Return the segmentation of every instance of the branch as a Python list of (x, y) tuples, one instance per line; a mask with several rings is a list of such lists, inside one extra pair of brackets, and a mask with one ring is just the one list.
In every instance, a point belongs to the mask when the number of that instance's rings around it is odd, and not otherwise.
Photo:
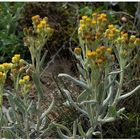
[(135, 89), (130, 92), (119, 97), (119, 100), (124, 99), (130, 96), (134, 93), (139, 89), (140, 89), (140, 85), (138, 85)]
[(59, 77), (64, 77), (72, 81), (76, 84), (83, 88), (89, 90), (87, 91), (92, 92), (90, 90), (85, 83), (79, 80), (78, 80), (67, 74), (62, 73), (57, 76)]
[(72, 99), (70, 95), (68, 90), (65, 90), (63, 89), (64, 92), (68, 98), (68, 99), (73, 107), (75, 107), (75, 109), (76, 109), (82, 113), (86, 115), (88, 115), (87, 112), (80, 108), (78, 106)]

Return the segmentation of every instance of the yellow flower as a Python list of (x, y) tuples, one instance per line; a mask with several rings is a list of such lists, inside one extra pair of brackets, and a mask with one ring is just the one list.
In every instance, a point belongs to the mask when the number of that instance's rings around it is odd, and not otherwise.
[(91, 18), (86, 18), (86, 22), (89, 23), (91, 23)]
[(1, 71), (0, 74), (0, 80), (3, 76), (3, 73)]
[(0, 72), (0, 80), (3, 80), (6, 76), (6, 74), (2, 72)]
[(108, 16), (104, 13), (103, 12), (100, 16), (103, 18), (106, 18)]
[(106, 52), (107, 51), (110, 55), (112, 52), (112, 48), (107, 48)]
[(85, 20), (89, 17), (86, 16), (82, 16), (82, 19)]
[(20, 54), (15, 54), (14, 56), (18, 59), (20, 59)]
[(135, 42), (134, 43), (135, 45), (139, 45), (140, 43), (140, 38), (136, 38)]
[(97, 21), (96, 23), (96, 20), (92, 20), (92, 24), (95, 25), (96, 25)]
[(101, 54), (102, 53), (102, 49), (98, 48), (97, 47), (96, 52), (97, 54)]
[(102, 21), (102, 17), (100, 15), (97, 19), (97, 21), (100, 21), (98, 22)]
[(85, 24), (81, 24), (80, 27), (82, 29), (83, 29), (87, 26)]
[(80, 24), (84, 24), (84, 21), (82, 20), (80, 20)]
[(20, 54), (15, 54), (13, 58), (12, 56), (12, 62), (14, 63), (18, 63), (20, 59)]
[(103, 18), (102, 21), (105, 22), (108, 20), (105, 18)]
[(38, 15), (34, 16), (32, 18), (33, 22), (34, 21), (40, 18), (40, 16)]
[(128, 33), (125, 33), (121, 35), (123, 36), (121, 37), (128, 38)]
[(111, 39), (115, 36), (113, 35), (115, 34), (111, 33), (109, 35), (108, 33), (108, 38)]
[(105, 51), (106, 49), (106, 47), (105, 46), (101, 46), (100, 49), (101, 51)]
[(124, 31), (121, 31), (121, 35), (125, 34), (124, 33)]
[(25, 62), (24, 59), (20, 59), (19, 62), (21, 64), (23, 64)]
[(12, 61), (13, 63), (17, 63), (18, 61), (16, 57), (12, 57)]
[(110, 29), (113, 29), (114, 27), (114, 25), (112, 24), (110, 25), (108, 25), (109, 30)]
[(74, 51), (75, 54), (80, 55), (81, 53), (81, 48), (75, 48)]
[(103, 60), (101, 59), (97, 59), (96, 62), (98, 65), (102, 64), (103, 62)]
[(116, 33), (120, 33), (120, 30), (118, 29), (115, 30)]
[(116, 32), (116, 28), (115, 27), (111, 29), (110, 28), (110, 32), (115, 34)]
[(87, 58), (95, 58), (97, 55), (98, 54), (94, 51), (87, 51)]
[(4, 63), (2, 64), (5, 71), (6, 70), (7, 70), (11, 68), (11, 67), (10, 63)]
[(30, 76), (27, 75), (23, 77), (23, 80), (28, 81), (30, 80)]
[(48, 21), (48, 17), (44, 17), (43, 20), (47, 22)]
[(37, 29), (39, 29), (39, 30), (43, 28), (43, 25), (41, 23), (37, 25)]
[(43, 20), (39, 23), (43, 25), (41, 26), (45, 26), (46, 25), (46, 21), (44, 20)]
[(134, 42), (136, 40), (136, 36), (135, 35), (131, 35), (130, 38), (130, 42)]
[(92, 53), (91, 51), (91, 57), (93, 58), (97, 56), (97, 54), (94, 50)]
[(97, 13), (95, 12), (91, 15), (95, 17), (97, 16)]
[(25, 80), (21, 79), (19, 81), (20, 86), (21, 85), (25, 84)]
[(117, 38), (116, 42), (119, 43), (120, 43), (124, 42), (124, 38), (120, 37), (118, 38)]

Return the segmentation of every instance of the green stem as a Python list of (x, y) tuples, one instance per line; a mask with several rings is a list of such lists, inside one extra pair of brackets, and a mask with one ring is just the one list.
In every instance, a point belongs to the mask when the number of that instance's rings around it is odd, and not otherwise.
[(121, 92), (123, 84), (124, 72), (122, 68), (121, 69), (122, 72), (120, 74), (120, 80), (119, 85), (116, 96), (114, 100), (113, 105), (117, 105), (117, 103), (121, 94)]
[(102, 99), (102, 104), (105, 99), (106, 95), (106, 88), (105, 87), (107, 87), (108, 83), (108, 75), (109, 71), (109, 67), (108, 65), (105, 69), (105, 74), (104, 83), (104, 89)]
[[(30, 138), (29, 135), (29, 126), (28, 113), (26, 108), (25, 121), (25, 125), (26, 133), (26, 138), (29, 139)], [(25, 94), (24, 99), (25, 105), (27, 109), (28, 104), (27, 106), (27, 96)]]
[(26, 135), (27, 139), (31, 138), (29, 136), (29, 124), (28, 117), (28, 113), (26, 111)]
[(38, 106), (37, 111), (38, 109), (37, 118), (37, 125), (36, 129), (37, 133), (39, 132), (40, 122), (40, 114), (41, 102), (41, 98), (38, 93)]
[[(41, 106), (41, 102), (42, 98), (41, 97), (42, 93), (41, 92), (40, 94), (38, 90), (38, 100), (37, 111), (38, 111), (37, 116), (37, 125), (36, 130), (38, 134), (39, 131), (40, 123), (40, 119), (41, 113), (40, 115)], [(41, 84), (39, 74), (36, 73), (37, 77), (37, 79), (39, 82), (39, 87), (41, 87)]]

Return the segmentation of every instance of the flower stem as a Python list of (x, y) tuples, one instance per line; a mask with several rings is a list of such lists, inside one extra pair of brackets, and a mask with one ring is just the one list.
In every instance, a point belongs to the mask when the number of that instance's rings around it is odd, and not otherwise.
[(116, 96), (114, 100), (113, 105), (116, 105), (121, 94), (121, 91), (123, 84), (124, 72), (122, 68), (121, 70), (122, 72), (120, 74), (120, 80), (119, 85)]

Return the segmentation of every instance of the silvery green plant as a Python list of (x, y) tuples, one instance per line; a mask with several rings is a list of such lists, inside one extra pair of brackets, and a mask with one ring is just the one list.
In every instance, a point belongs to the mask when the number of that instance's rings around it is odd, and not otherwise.
[[(90, 126), (87, 131), (82, 127), (81, 122), (76, 120), (73, 124), (73, 133), (65, 126), (54, 122), (54, 124), (57, 128), (59, 135), (63, 138), (91, 138), (95, 135), (99, 135), (102, 139), (102, 134), (101, 127), (104, 123), (111, 122), (121, 117), (126, 107), (121, 108), (117, 108), (118, 103), (128, 97), (135, 93), (140, 87), (139, 85), (131, 91), (127, 93), (123, 93), (123, 87), (124, 77), (125, 71), (133, 60), (130, 57), (130, 55), (135, 48), (140, 45), (140, 39), (134, 35), (130, 35), (127, 33), (122, 31), (121, 27), (113, 25), (108, 23), (107, 16), (106, 14), (102, 13), (101, 14), (93, 13), (92, 17), (83, 16), (80, 22), (78, 32), (80, 47), (74, 49), (74, 54), (79, 62), (77, 65), (78, 70), (80, 75), (79, 78), (75, 78), (67, 74), (62, 73), (57, 76), (63, 78), (70, 80), (77, 85), (82, 88), (82, 92), (78, 96), (76, 100), (73, 100), (70, 92), (66, 89), (62, 89), (68, 99), (67, 103), (75, 108), (76, 110), (89, 119)], [(116, 62), (120, 67), (116, 70), (113, 66)]]
[[(0, 99), (1, 99), (0, 108), (1, 109), (0, 114), (0, 127), (1, 125), (0, 137), (3, 138), (46, 138), (47, 133), (51, 126), (51, 124), (47, 118), (47, 116), (51, 111), (54, 105), (54, 99), (52, 95), (52, 101), (50, 105), (46, 110), (42, 110), (41, 106), (43, 99), (43, 95), (42, 84), (40, 80), (41, 70), (44, 59), (46, 55), (46, 51), (43, 57), (41, 57), (41, 53), (42, 49), (48, 38), (52, 33), (53, 30), (50, 28), (47, 22), (47, 17), (41, 19), (39, 15), (32, 17), (33, 27), (28, 28), (24, 29), (25, 36), (24, 40), (30, 51), (32, 63), (31, 64), (22, 59), (21, 58), (20, 54), (15, 54), (12, 58), (12, 63), (5, 63), (0, 65), (0, 69), (1, 68), (8, 70), (13, 81), (13, 88), (10, 88), (10, 90), (3, 88), (6, 78), (7, 73), (4, 71), (0, 72), (2, 81)], [(8, 101), (8, 106), (4, 106), (2, 100), (5, 95)], [(33, 89), (37, 89), (34, 93)]]

